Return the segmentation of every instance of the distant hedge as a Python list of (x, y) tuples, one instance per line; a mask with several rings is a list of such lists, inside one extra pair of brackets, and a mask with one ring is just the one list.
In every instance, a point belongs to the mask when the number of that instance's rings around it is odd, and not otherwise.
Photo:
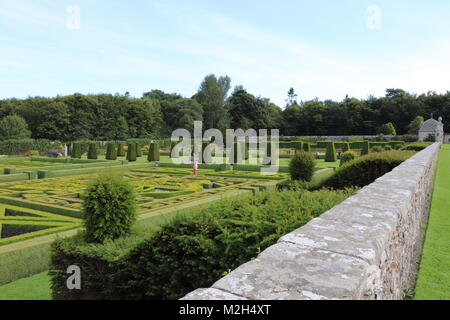
[[(52, 280), (53, 299), (102, 299), (132, 300), (151, 299), (177, 299), (191, 291), (203, 287), (209, 287), (225, 273), (254, 258), (263, 250), (277, 241), (280, 237), (305, 224), (313, 218), (335, 206), (352, 194), (354, 190), (336, 191), (325, 190), (312, 192), (302, 190), (298, 192), (291, 191), (281, 192), (272, 191), (259, 193), (255, 196), (222, 200), (202, 209), (198, 209), (188, 215), (180, 215), (157, 231), (151, 234), (138, 234), (101, 245), (86, 244), (82, 234), (71, 238), (59, 239), (53, 243), (50, 273)], [(81, 268), (83, 277), (81, 290), (68, 290), (66, 285), (67, 277), (67, 267), (75, 264)]]
[(334, 172), (335, 173), (329, 178), (323, 182), (322, 186), (335, 189), (342, 189), (350, 187), (362, 187), (368, 185), (378, 178), (389, 172), (413, 155), (415, 152), (405, 151), (385, 151), (387, 152), (374, 153), (358, 158), (345, 164)]
[(151, 162), (154, 161), (160, 161), (160, 155), (159, 144), (157, 143), (151, 143), (150, 146), (147, 158), (147, 160)]
[(416, 151), (418, 152), (423, 150), (432, 144), (431, 142), (418, 142), (414, 143), (411, 143), (404, 146), (399, 150), (408, 151)]
[(44, 139), (23, 139), (19, 140), (8, 140), (0, 141), (0, 155), (17, 155), (21, 153), (30, 151), (35, 150), (42, 152), (46, 152), (52, 150), (62, 148), (62, 144), (58, 141), (52, 141)]

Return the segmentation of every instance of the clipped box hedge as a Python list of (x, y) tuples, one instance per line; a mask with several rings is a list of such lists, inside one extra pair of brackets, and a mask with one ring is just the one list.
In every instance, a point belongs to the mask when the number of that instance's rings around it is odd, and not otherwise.
[(103, 162), (101, 163), (109, 162), (106, 160), (84, 159), (64, 158), (60, 158), (42, 157), (32, 156), (28, 158), (28, 159), (32, 161), (52, 162), (59, 163), (73, 163), (77, 164), (86, 163), (96, 163)]
[(407, 144), (401, 148), (401, 150), (410, 151), (414, 151), (418, 152), (423, 150), (425, 149), (433, 143), (431, 142), (414, 142), (416, 143), (411, 143)]
[(41, 152), (45, 152), (53, 149), (57, 149), (62, 147), (61, 143), (57, 141), (52, 141), (44, 139), (21, 139), (17, 140), (8, 140), (0, 141), (0, 155), (16, 155), (24, 152), (28, 152), (32, 150), (38, 150)]
[(13, 172), (16, 173), (21, 173), (25, 172), (30, 171), (36, 172), (45, 170), (45, 171), (68, 170), (87, 168), (102, 167), (106, 167), (123, 164), (119, 159), (118, 161), (98, 162), (89, 162), (77, 164), (60, 165), (50, 166), (35, 167), (23, 168), (4, 168), (4, 174), (9, 174)]
[(6, 252), (0, 252), (0, 286), (17, 280), (23, 278), (48, 270), (50, 262), (50, 243), (40, 243), (36, 242), (36, 244)]
[(29, 174), (25, 173), (16, 173), (14, 174), (10, 174), (0, 175), (0, 183), (7, 182), (18, 181), (29, 180)]
[(134, 165), (113, 165), (107, 166), (105, 165), (97, 167), (91, 167), (78, 169), (62, 170), (38, 170), (37, 175), (38, 173), (38, 179), (61, 177), (77, 175), (89, 174), (98, 173), (102, 168), (113, 171), (118, 171), (131, 169), (148, 166), (148, 164), (138, 164)]
[[(342, 201), (352, 194), (353, 190), (339, 191), (324, 190), (316, 192), (303, 191), (299, 192), (288, 191), (284, 192), (260, 192), (250, 197), (239, 197), (222, 200), (184, 215), (177, 215), (174, 220), (162, 226), (158, 231), (150, 233), (143, 232), (102, 245), (85, 244), (83, 233), (71, 238), (56, 240), (52, 245), (51, 268), (53, 299), (93, 300), (98, 299), (136, 300), (147, 299), (177, 299), (191, 291), (200, 287), (209, 287), (225, 273), (257, 256), (262, 250), (275, 243), (283, 235), (305, 224), (309, 221)], [(69, 265), (77, 265), (82, 269), (82, 290), (68, 290), (66, 284), (68, 275), (66, 271)]]
[[(233, 170), (242, 171), (260, 172), (262, 168), (270, 168), (270, 166), (252, 165), (238, 164), (234, 164), (233, 166)], [(279, 166), (278, 168), (278, 172), (287, 173), (289, 172), (289, 167), (287, 166)]]
[(366, 186), (385, 174), (391, 171), (414, 154), (414, 152), (406, 151), (386, 151), (388, 152), (373, 153), (356, 159), (350, 162), (346, 163), (341, 167), (337, 169), (333, 175), (322, 183), (322, 186), (335, 189), (341, 189), (351, 187), (361, 187)]
[(31, 201), (13, 198), (5, 196), (0, 196), (0, 203), (5, 204), (13, 205), (14, 206), (37, 210), (60, 215), (76, 218), (81, 218), (81, 212), (70, 208), (66, 208), (49, 204), (44, 204), (38, 203)]

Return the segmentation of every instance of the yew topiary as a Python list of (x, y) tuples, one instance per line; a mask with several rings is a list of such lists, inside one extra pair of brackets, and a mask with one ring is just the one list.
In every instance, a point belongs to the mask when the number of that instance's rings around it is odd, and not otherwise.
[(314, 156), (310, 153), (303, 151), (298, 151), (295, 155), (290, 161), (289, 170), (292, 181), (293, 180), (307, 181), (307, 182), (311, 181), (313, 176), (316, 162), (315, 164)]
[(107, 147), (106, 156), (106, 160), (116, 160), (117, 158), (117, 154), (115, 146), (116, 145), (112, 142), (108, 142)]
[(117, 151), (117, 155), (118, 157), (122, 157), (126, 155), (124, 147), (124, 144), (121, 142), (118, 143)]
[(327, 142), (326, 148), (325, 161), (326, 162), (336, 162), (337, 160), (336, 150), (334, 142)]
[(135, 222), (137, 209), (135, 192), (131, 184), (122, 177), (109, 172), (100, 174), (88, 185), (83, 204), (83, 223), (86, 230), (85, 235), (86, 241), (92, 243), (103, 243), (108, 240), (112, 240), (129, 235), (133, 223)]
[(133, 162), (137, 160), (137, 144), (133, 142), (130, 142), (128, 145), (127, 155), (126, 159), (131, 162)]
[(149, 162), (156, 161), (160, 161), (160, 155), (159, 144), (157, 143), (151, 143), (150, 146), (147, 159)]
[(72, 144), (72, 152), (71, 157), (75, 159), (80, 159), (82, 155), (81, 148), (81, 147), (80, 143), (76, 142)]
[(94, 142), (90, 142), (92, 143), (89, 143), (88, 155), (87, 158), (90, 159), (97, 159), (97, 152), (96, 143)]

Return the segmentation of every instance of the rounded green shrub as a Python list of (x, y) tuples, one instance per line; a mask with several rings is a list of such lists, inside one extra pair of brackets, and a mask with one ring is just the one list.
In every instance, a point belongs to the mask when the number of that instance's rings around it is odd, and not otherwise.
[(292, 180), (311, 181), (313, 176), (316, 163), (314, 157), (311, 153), (301, 151), (296, 153), (294, 157), (291, 159), (289, 167), (290, 176)]
[(106, 156), (106, 160), (116, 160), (117, 158), (117, 152), (115, 147), (115, 143), (111, 142), (108, 142), (107, 147)]
[(335, 145), (333, 142), (327, 142), (326, 147), (325, 162), (336, 162), (337, 160), (336, 150)]
[(81, 148), (81, 147), (80, 143), (76, 142), (72, 144), (72, 152), (71, 157), (75, 159), (80, 159), (82, 155)]
[(357, 157), (356, 153), (355, 153), (351, 151), (347, 151), (342, 154), (340, 162), (340, 166), (342, 166), (346, 163), (353, 161)]
[(92, 142), (90, 143), (89, 144), (88, 154), (87, 158), (90, 159), (97, 159), (97, 150), (96, 143), (94, 142)]
[(122, 157), (125, 156), (126, 152), (125, 154), (124, 144), (121, 142), (118, 143), (117, 151), (117, 155), (118, 157)]
[(155, 142), (156, 143), (151, 143), (150, 146), (147, 159), (149, 162), (156, 161), (160, 161), (160, 155), (159, 144)]
[(400, 151), (387, 151), (389, 152), (373, 153), (360, 157), (348, 163), (337, 169), (331, 177), (325, 180), (322, 184), (323, 187), (338, 189), (342, 189), (350, 187), (363, 187), (371, 183), (380, 177), (389, 172), (414, 154), (414, 152)]
[(136, 202), (136, 196), (132, 185), (121, 176), (109, 173), (100, 173), (88, 186), (85, 194), (83, 198), (83, 223), (86, 230), (85, 235), (87, 242), (94, 243), (103, 243), (108, 240), (114, 240), (129, 234), (133, 223), (135, 222), (137, 209)]
[(126, 158), (128, 161), (133, 162), (137, 160), (137, 144), (133, 142), (129, 142), (131, 143), (128, 143), (127, 157)]
[(384, 148), (380, 146), (376, 146), (372, 147), (371, 151), (376, 153), (383, 152), (384, 150)]

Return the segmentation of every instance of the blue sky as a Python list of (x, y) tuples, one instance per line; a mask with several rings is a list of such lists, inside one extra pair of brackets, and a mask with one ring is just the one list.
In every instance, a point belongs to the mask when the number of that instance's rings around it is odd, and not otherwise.
[[(130, 1), (108, 0), (0, 0), (0, 98), (62, 95), (75, 93), (129, 93), (137, 97), (152, 89), (176, 92), (188, 97), (194, 94), (204, 76), (211, 73), (231, 76), (233, 85), (241, 84), (250, 92), (267, 98), (282, 106), (289, 86), (295, 87), (301, 101), (314, 98), (342, 100), (346, 94), (363, 99), (371, 94), (378, 96), (383, 95), (386, 88), (394, 87), (420, 93), (432, 90), (443, 92), (450, 89), (450, 0), (419, 1), (405, 0), (368, 1), (362, 0), (273, 1), (269, 0), (224, 1), (202, 0), (134, 0)], [(80, 9), (79, 25), (70, 24), (77, 16), (69, 9), (73, 4)]]

